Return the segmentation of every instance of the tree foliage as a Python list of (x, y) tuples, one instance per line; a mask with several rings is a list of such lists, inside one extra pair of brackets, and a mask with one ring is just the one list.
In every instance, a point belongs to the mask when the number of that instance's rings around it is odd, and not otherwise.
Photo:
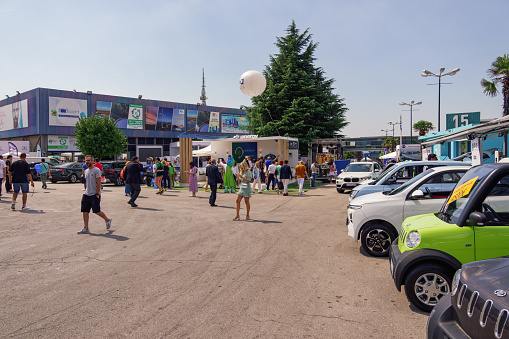
[(394, 151), (396, 146), (399, 144), (399, 138), (386, 137), (384, 140), (383, 146), (384, 146), (386, 150), (391, 149)]
[(432, 123), (428, 121), (421, 120), (413, 124), (413, 129), (419, 133), (419, 136), (423, 136), (427, 134), (430, 131), (434, 129), (434, 127)]
[(98, 158), (111, 157), (118, 155), (126, 151), (127, 147), (127, 138), (117, 126), (114, 120), (107, 117), (101, 117), (93, 116), (85, 119), (79, 119), (75, 126), (76, 144), (77, 148), (85, 155), (91, 155)]
[(253, 107), (249, 109), (248, 117), (253, 132), (261, 136), (270, 136), (279, 135), (299, 138), (299, 149), (301, 153), (307, 152), (308, 142), (315, 139), (336, 137), (340, 136), (341, 129), (348, 124), (345, 118), (346, 108), (342, 98), (333, 93), (333, 87), (334, 79), (327, 79), (325, 72), (321, 67), (316, 67), (314, 53), (318, 44), (313, 42), (307, 28), (301, 35), (293, 20), (291, 24), (286, 30), (287, 35), (283, 37), (277, 37), (275, 45), (279, 48), (279, 53), (270, 57), (270, 63), (263, 72), (267, 81), (267, 88), (261, 95), (252, 98)]
[(487, 71), (488, 76), (493, 80), (491, 81), (487, 80), (483, 78), (481, 81), (481, 85), (484, 89), (483, 93), (489, 96), (494, 97), (498, 94), (497, 84), (502, 84), (503, 106), (503, 111), (502, 115), (505, 116), (509, 115), (509, 55), (505, 54), (507, 55), (500, 56), (492, 63), (491, 67)]

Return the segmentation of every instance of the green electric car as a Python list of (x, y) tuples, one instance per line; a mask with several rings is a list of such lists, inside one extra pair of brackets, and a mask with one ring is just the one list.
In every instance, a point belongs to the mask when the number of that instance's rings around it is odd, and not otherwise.
[(474, 261), (509, 255), (509, 164), (488, 164), (471, 168), (460, 180), (443, 205), (439, 213), (414, 216), (404, 220), (398, 237), (393, 243), (390, 250), (390, 270), (398, 291), (404, 285), (405, 293), (409, 301), (418, 308), (425, 311), (431, 311), (441, 297), (449, 293), (454, 272), (463, 264)]

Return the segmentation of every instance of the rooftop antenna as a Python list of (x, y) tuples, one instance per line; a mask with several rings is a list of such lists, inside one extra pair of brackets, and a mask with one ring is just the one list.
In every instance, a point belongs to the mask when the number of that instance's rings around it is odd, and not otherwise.
[(205, 106), (206, 104), (206, 98), (207, 100), (205, 89), (205, 81), (204, 74), (204, 70), (202, 67), (202, 87), (200, 99), (201, 101), (201, 105)]

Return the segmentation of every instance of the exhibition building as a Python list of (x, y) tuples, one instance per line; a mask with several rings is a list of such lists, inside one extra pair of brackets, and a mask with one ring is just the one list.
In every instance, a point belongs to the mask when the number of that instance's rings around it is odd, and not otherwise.
[(26, 92), (0, 100), (0, 154), (10, 153), (17, 148), (21, 151), (36, 152), (43, 156), (52, 154), (80, 152), (75, 146), (74, 127), (79, 118), (84, 118), (96, 115), (113, 119), (128, 139), (126, 159), (136, 155), (143, 159), (156, 156), (171, 156), (171, 144), (182, 138), (205, 139), (225, 138), (250, 134), (249, 127), (245, 111), (241, 109), (162, 101), (148, 99), (124, 97), (100, 94), (42, 88), (37, 88)]

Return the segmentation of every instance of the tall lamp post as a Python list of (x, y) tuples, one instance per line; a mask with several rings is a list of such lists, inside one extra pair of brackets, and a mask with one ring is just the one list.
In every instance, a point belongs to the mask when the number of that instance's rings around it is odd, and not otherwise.
[(383, 129), (380, 131), (385, 132), (385, 136), (387, 139), (388, 133), (390, 130), (391, 129), (389, 129)]
[(400, 102), (399, 105), (405, 105), (410, 106), (410, 141), (412, 144), (413, 135), (412, 137), (413, 125), (412, 118), (413, 106), (422, 104), (422, 101), (417, 102), (411, 101), (410, 104), (404, 102)]
[(388, 122), (388, 124), (392, 126), (392, 149), (393, 147), (392, 151), (394, 152), (395, 151), (394, 138), (394, 132), (395, 128), (394, 126), (402, 123), (400, 122)]
[(439, 90), (438, 99), (438, 133), (440, 130), (440, 99), (441, 85), (444, 84), (452, 84), (450, 83), (442, 83), (441, 81), (441, 77), (444, 76), (448, 75), (452, 76), (456, 74), (456, 73), (460, 71), (460, 68), (456, 68), (451, 71), (444, 73), (445, 69), (443, 66), (440, 70), (439, 74), (435, 74), (427, 70), (423, 70), (421, 74), (422, 77), (427, 77), (432, 76), (437, 77), (439, 78), (439, 82), (434, 84), (427, 84), (430, 85), (438, 85)]

